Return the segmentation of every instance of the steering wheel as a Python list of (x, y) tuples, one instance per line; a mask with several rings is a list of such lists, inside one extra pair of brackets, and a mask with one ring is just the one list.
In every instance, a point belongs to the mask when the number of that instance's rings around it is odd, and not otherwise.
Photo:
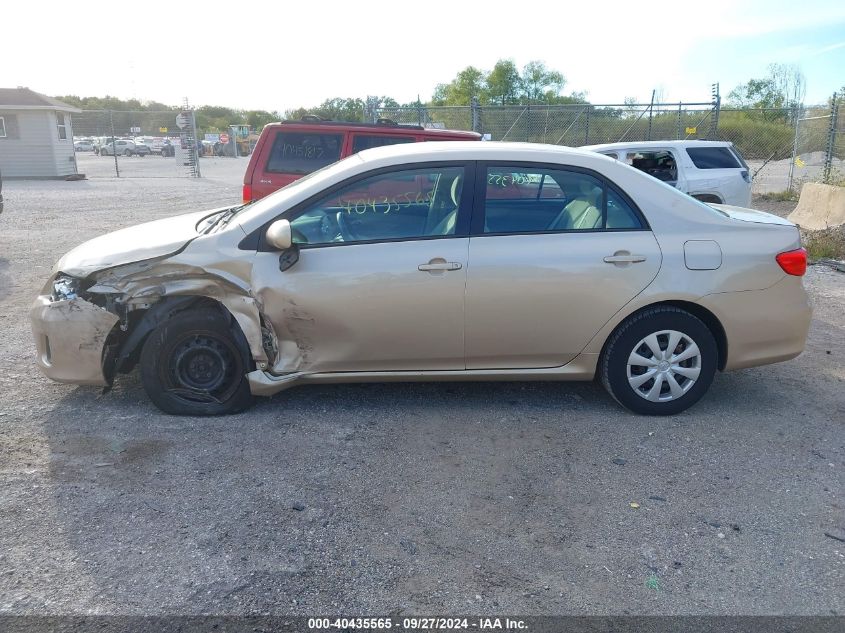
[(324, 242), (343, 242), (343, 237), (340, 230), (337, 217), (330, 214), (324, 214), (320, 223), (320, 232)]
[(346, 218), (346, 215), (344, 211), (340, 211), (337, 215), (337, 221), (340, 235), (343, 241), (355, 241), (360, 239), (357, 233), (352, 228), (349, 222)]

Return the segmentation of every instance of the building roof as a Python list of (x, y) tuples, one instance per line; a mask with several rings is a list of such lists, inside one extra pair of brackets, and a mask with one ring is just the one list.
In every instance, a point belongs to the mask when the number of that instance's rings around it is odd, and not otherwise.
[(6, 109), (25, 110), (54, 110), (79, 113), (81, 110), (73, 106), (23, 87), (16, 88), (0, 88), (0, 110)]

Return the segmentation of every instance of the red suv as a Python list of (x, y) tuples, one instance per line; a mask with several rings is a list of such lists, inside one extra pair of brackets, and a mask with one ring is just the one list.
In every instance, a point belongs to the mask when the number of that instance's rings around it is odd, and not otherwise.
[(415, 142), (453, 140), (480, 140), (480, 134), (474, 132), (425, 128), (415, 125), (400, 125), (388, 120), (381, 120), (373, 124), (321, 120), (315, 117), (306, 117), (299, 121), (286, 121), (266, 125), (263, 130), (251, 156), (244, 178), (243, 195), (244, 202), (259, 199), (311, 172), (365, 149), (386, 145)]

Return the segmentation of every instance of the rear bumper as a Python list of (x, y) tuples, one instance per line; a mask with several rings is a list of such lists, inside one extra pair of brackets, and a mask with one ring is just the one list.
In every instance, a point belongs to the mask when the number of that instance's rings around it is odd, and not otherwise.
[(53, 301), (51, 297), (42, 295), (35, 300), (30, 312), (31, 325), (37, 352), (36, 361), (39, 368), (47, 377), (56, 381), (88, 385), (106, 386), (108, 381), (103, 371), (103, 354), (108, 336), (119, 319), (116, 315), (80, 298), (67, 301)]
[(811, 304), (800, 277), (785, 276), (781, 281), (764, 290), (723, 293), (708, 295), (697, 302), (715, 314), (726, 332), (728, 355), (725, 369), (730, 370), (763, 365), (788, 360), (797, 356), (804, 350), (812, 314)]

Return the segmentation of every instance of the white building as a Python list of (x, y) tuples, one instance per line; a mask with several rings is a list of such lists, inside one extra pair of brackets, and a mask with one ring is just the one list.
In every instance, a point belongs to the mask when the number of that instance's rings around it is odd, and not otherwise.
[(26, 88), (0, 89), (0, 172), (4, 178), (61, 178), (78, 173), (74, 149), (71, 114), (81, 112), (79, 109)]

